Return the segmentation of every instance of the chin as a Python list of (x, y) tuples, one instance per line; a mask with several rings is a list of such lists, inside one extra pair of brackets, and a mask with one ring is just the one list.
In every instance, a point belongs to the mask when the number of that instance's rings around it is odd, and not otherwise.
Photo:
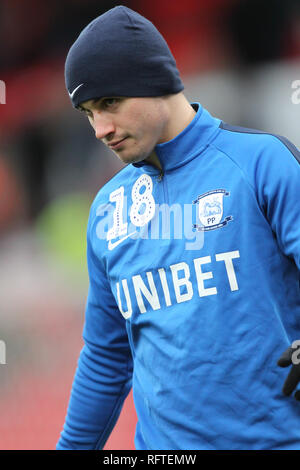
[(138, 163), (146, 159), (147, 157), (147, 155), (128, 155), (126, 156), (121, 154), (121, 151), (120, 154), (117, 154), (118, 157), (123, 163), (127, 164), (134, 163)]

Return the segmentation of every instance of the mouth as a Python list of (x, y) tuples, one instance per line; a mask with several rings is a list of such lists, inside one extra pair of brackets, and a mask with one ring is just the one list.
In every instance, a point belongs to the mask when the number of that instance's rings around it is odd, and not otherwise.
[(115, 150), (121, 147), (123, 143), (127, 138), (128, 137), (126, 137), (122, 139), (117, 141), (114, 141), (110, 143), (108, 143), (109, 148), (113, 150)]

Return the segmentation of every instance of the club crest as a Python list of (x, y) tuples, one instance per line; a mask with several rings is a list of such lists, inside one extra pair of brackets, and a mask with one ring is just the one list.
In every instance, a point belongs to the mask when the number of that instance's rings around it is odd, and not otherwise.
[(197, 215), (201, 224), (193, 224), (193, 228), (199, 231), (208, 231), (217, 229), (225, 226), (228, 222), (233, 220), (233, 216), (228, 216), (222, 220), (223, 216), (223, 202), (224, 196), (228, 196), (231, 194), (223, 189), (217, 189), (215, 190), (209, 191), (197, 197), (193, 204), (198, 204), (198, 208)]

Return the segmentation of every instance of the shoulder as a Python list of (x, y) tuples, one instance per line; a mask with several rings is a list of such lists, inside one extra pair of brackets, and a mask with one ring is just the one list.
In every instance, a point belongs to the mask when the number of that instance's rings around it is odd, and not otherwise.
[(290, 140), (283, 136), (255, 129), (237, 126), (233, 126), (224, 122), (220, 122), (220, 131), (213, 144), (220, 150), (224, 152), (227, 156), (242, 166), (264, 161), (275, 165), (277, 161), (290, 161), (294, 166), (296, 163), (300, 164), (300, 151)]

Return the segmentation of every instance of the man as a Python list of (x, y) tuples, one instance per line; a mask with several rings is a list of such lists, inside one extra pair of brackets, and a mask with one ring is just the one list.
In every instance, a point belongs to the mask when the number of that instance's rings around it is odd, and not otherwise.
[[(90, 282), (83, 335), (85, 343), (78, 362), (65, 423), (57, 449), (102, 449), (116, 422), (125, 399), (132, 385), (138, 420), (135, 438), (135, 449), (300, 449), (299, 404), (290, 394), (296, 387), (300, 376), (295, 355), (298, 349), (287, 349), (300, 335), (300, 307), (299, 284), (300, 254), (299, 151), (286, 139), (257, 131), (232, 127), (213, 117), (198, 103), (189, 104), (183, 93), (183, 86), (173, 57), (163, 38), (149, 21), (126, 7), (119, 6), (100, 16), (84, 29), (70, 50), (66, 62), (66, 83), (73, 105), (86, 114), (98, 137), (127, 165), (100, 190), (91, 207), (87, 235), (87, 253)], [(276, 363), (283, 350), (280, 366), (293, 365), (283, 394), (282, 385), (286, 374)], [(174, 224), (165, 223), (173, 217)]]

